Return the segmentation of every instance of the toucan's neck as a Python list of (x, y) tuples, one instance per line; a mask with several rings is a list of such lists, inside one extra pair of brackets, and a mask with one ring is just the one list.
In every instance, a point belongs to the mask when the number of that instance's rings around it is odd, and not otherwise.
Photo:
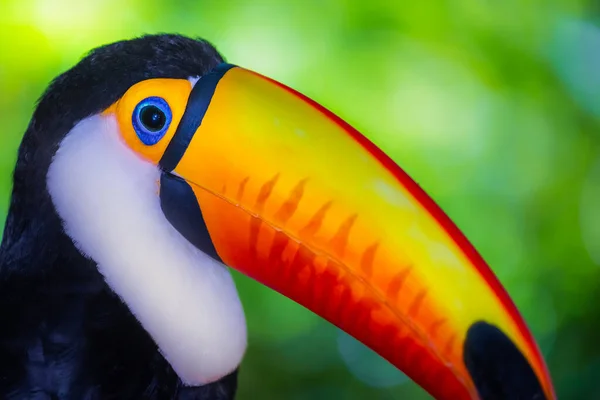
[[(7, 276), (32, 276), (49, 274), (54, 268), (60, 268), (62, 273), (78, 269), (69, 267), (74, 263), (89, 263), (75, 248), (71, 240), (64, 234), (59, 217), (54, 208), (46, 185), (46, 174), (62, 131), (67, 130), (72, 125), (67, 122), (44, 123), (37, 110), (31, 121), (20, 145), (16, 163), (13, 173), (13, 186), (0, 249), (0, 277), (6, 279)], [(62, 258), (72, 260), (66, 264)], [(40, 108), (44, 112), (43, 103)]]
[[(237, 370), (218, 381), (201, 387), (186, 387), (158, 349), (157, 345), (118, 296), (108, 286), (94, 261), (82, 255), (64, 229), (46, 190), (33, 191), (36, 174), (31, 175), (28, 185), (25, 164), (16, 167), (15, 183), (0, 249), (0, 318), (7, 328), (0, 333), (0, 399), (19, 390), (29, 394), (32, 389), (50, 395), (62, 394), (74, 398), (94, 397), (105, 398), (121, 398), (225, 400), (233, 400), (237, 387)], [(53, 360), (61, 354), (69, 354), (69, 362), (61, 361), (61, 371), (68, 379), (56, 373)], [(36, 359), (36, 354), (43, 355), (44, 362)], [(25, 371), (39, 371), (33, 376)]]
[(4, 327), (0, 334), (0, 399), (22, 393), (26, 396), (34, 391), (42, 395), (76, 398), (120, 398), (226, 400), (233, 400), (237, 387), (237, 370), (218, 381), (202, 387), (186, 387), (160, 352), (156, 344), (117, 295), (106, 284), (94, 261), (83, 256), (64, 232), (52, 207), (38, 205), (36, 210), (20, 210), (18, 191), (13, 197), (0, 252), (0, 317)]
[[(36, 176), (31, 176), (26, 186), (27, 178), (19, 176), (19, 166), (15, 173), (15, 188), (12, 195), (8, 214), (6, 220), (0, 250), (0, 279), (4, 281), (8, 280), (12, 277), (21, 279), (25, 278), (48, 277), (54, 275), (60, 276), (64, 281), (79, 282), (83, 284), (90, 281), (103, 281), (93, 261), (83, 256), (75, 247), (72, 240), (65, 234), (59, 218), (51, 202), (43, 181), (40, 188), (36, 183)], [(34, 189), (35, 185), (39, 187), (37, 194)]]

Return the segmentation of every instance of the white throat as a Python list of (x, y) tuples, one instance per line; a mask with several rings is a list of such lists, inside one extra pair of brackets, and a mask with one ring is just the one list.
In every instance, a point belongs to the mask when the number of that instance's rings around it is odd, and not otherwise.
[(247, 338), (245, 318), (233, 280), (225, 267), (194, 247), (171, 226), (162, 213), (158, 191), (159, 171), (157, 167), (141, 159), (121, 141), (116, 120), (112, 117), (97, 115), (82, 121), (74, 127), (61, 143), (48, 172), (47, 179), (48, 189), (65, 229), (82, 253), (94, 260), (109, 286), (118, 294), (157, 344), (162, 353), (186, 385), (199, 385), (209, 383), (223, 377), (239, 366), (246, 348)]

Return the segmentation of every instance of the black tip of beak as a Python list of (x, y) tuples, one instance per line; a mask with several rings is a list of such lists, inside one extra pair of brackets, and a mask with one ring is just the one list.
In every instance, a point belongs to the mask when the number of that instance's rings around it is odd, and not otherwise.
[(497, 327), (481, 321), (473, 324), (468, 331), (464, 346), (464, 361), (482, 400), (546, 400), (543, 390), (532, 368), (524, 356), (509, 338)]

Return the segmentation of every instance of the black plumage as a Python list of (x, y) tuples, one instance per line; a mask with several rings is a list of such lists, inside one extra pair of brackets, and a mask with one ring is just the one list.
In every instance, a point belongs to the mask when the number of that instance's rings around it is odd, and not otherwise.
[(61, 140), (78, 122), (109, 107), (135, 83), (150, 78), (184, 78), (204, 74), (224, 60), (216, 49), (206, 41), (190, 39), (175, 35), (152, 35), (112, 44), (95, 49), (72, 68), (55, 79), (40, 100), (22, 141), (14, 174), (14, 186), (0, 251), (0, 399), (209, 399), (222, 400), (234, 398), (237, 384), (237, 371), (219, 381), (200, 388), (185, 388), (150, 337), (119, 298), (105, 283), (94, 262), (82, 255), (64, 231), (46, 188), (46, 173)]

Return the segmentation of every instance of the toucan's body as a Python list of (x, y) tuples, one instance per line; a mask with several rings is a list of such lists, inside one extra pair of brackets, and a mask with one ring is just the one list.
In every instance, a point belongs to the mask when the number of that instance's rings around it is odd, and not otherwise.
[(208, 42), (171, 35), (155, 35), (113, 44), (97, 49), (53, 82), (38, 104), (19, 151), (11, 203), (0, 253), (0, 398), (15, 399), (233, 399), (236, 389), (237, 371), (246, 349), (245, 317), (227, 266), (238, 270), (307, 307), (360, 340), (409, 375), (437, 399), (555, 399), (552, 384), (540, 351), (512, 301), (481, 257), (439, 207), (385, 154), (345, 122), (300, 93), (258, 74), (227, 63)]
[[(52, 400), (57, 399), (223, 399), (231, 399), (236, 391), (236, 372), (214, 383), (199, 387), (185, 387), (159, 351), (154, 342), (123, 303), (108, 287), (94, 265), (75, 250), (69, 238), (57, 231), (46, 236), (43, 229), (39, 235), (21, 238), (25, 242), (38, 244), (24, 251), (17, 243), (13, 251), (2, 253), (3, 273), (0, 288), (0, 318), (2, 325), (0, 332), (0, 398), (9, 400), (20, 399)], [(22, 265), (28, 265), (32, 270), (24, 271)], [(74, 272), (73, 265), (81, 269)]]

